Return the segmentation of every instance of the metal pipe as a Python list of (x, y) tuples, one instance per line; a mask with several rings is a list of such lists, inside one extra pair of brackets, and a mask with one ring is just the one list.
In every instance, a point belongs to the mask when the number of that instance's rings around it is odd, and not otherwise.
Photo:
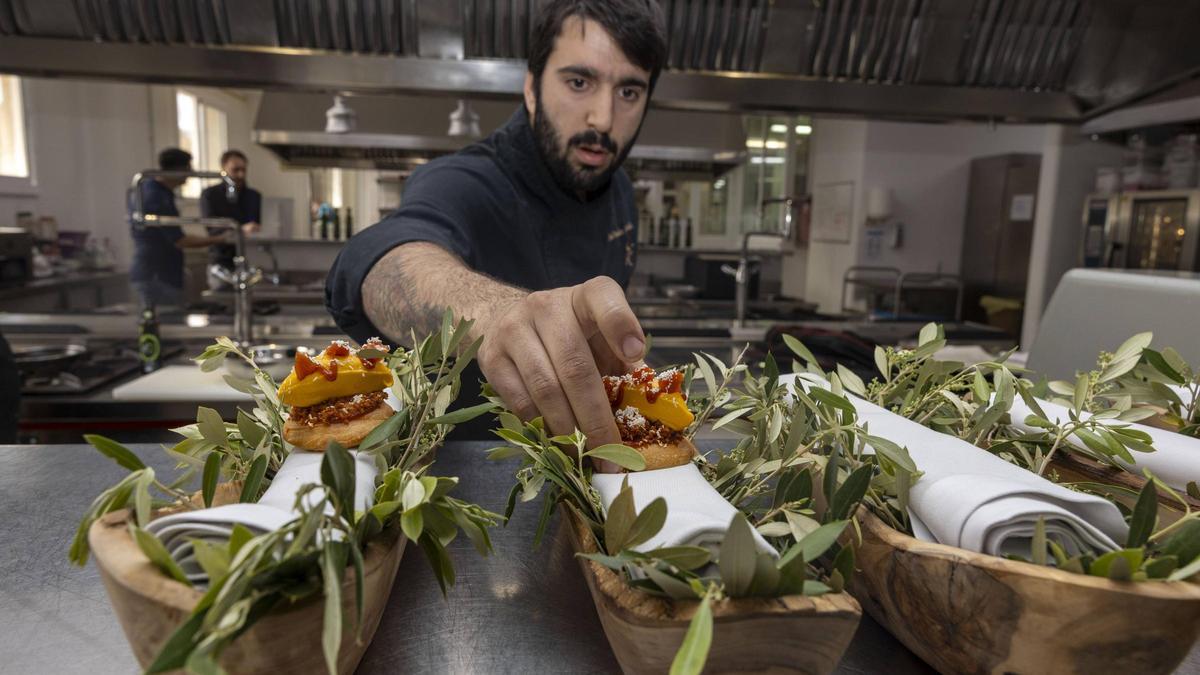
[(748, 286), (751, 260), (749, 254), (748, 244), (752, 237), (775, 237), (784, 240), (790, 238), (792, 223), (792, 213), (796, 198), (789, 196), (774, 198), (768, 198), (760, 201), (760, 224), (765, 218), (766, 207), (770, 204), (781, 203), (786, 205), (786, 211), (781, 228), (777, 231), (751, 231), (743, 234), (741, 249), (737, 269), (722, 268), (727, 272), (734, 276), (735, 284), (735, 315), (734, 327), (739, 328), (745, 327), (748, 299)]
[(226, 197), (231, 203), (237, 200), (236, 182), (225, 172), (147, 170), (134, 175), (131, 182), (133, 205), (131, 221), (134, 228), (197, 225), (231, 230), (235, 237), (234, 270), (231, 279), (234, 290), (234, 315), (236, 340), (240, 347), (248, 347), (253, 343), (252, 304), (250, 289), (259, 278), (247, 267), (245, 256), (245, 236), (240, 223), (231, 218), (200, 218), (144, 214), (141, 185), (148, 181), (163, 178), (184, 178), (221, 179), (226, 186)]

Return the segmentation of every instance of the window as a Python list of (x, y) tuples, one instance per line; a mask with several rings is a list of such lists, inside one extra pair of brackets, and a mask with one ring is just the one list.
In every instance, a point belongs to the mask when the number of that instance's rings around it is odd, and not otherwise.
[(752, 116), (745, 119), (749, 163), (746, 167), (746, 183), (743, 190), (742, 219), (744, 230), (776, 230), (782, 225), (786, 207), (779, 202), (763, 205), (764, 200), (778, 199), (786, 196), (801, 197), (806, 193), (808, 138), (812, 132), (811, 121), (805, 117), (770, 117)]
[[(199, 101), (195, 96), (181, 90), (176, 93), (177, 124), (179, 133), (179, 147), (193, 155), (193, 169), (204, 171), (220, 171), (220, 155), (228, 148), (228, 127), (226, 113), (220, 109)], [(198, 198), (204, 186), (212, 181), (188, 180), (182, 189), (182, 195), (186, 198)]]
[(16, 76), (0, 75), (0, 176), (28, 178), (29, 173), (21, 82)]

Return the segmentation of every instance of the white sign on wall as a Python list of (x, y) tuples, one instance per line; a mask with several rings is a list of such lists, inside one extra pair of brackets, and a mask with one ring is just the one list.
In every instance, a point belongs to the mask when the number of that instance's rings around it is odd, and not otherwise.
[(1014, 222), (1025, 222), (1032, 221), (1034, 216), (1034, 194), (1018, 194), (1013, 196), (1011, 201), (1009, 219)]
[(853, 212), (854, 182), (848, 181), (815, 186), (813, 194), (813, 205), (811, 235), (811, 241), (846, 243), (850, 242)]

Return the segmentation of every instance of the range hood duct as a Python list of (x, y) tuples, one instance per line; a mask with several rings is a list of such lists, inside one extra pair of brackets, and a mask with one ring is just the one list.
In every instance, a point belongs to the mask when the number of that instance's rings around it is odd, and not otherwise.
[[(268, 92), (263, 95), (252, 135), (254, 141), (275, 153), (282, 161), (291, 166), (361, 168), (403, 171), (462, 148), (477, 140), (467, 135), (449, 135), (447, 125), (449, 113), (461, 111), (464, 101), (448, 98), (397, 96), (356, 96), (349, 100), (357, 116), (357, 128), (349, 133), (325, 133), (325, 109), (330, 99), (318, 94)], [(625, 167), (635, 174), (674, 178), (711, 179), (742, 163), (746, 156), (746, 139), (740, 117), (721, 113), (650, 110), (638, 141), (627, 159)], [(465, 108), (477, 118), (475, 124), (484, 136), (505, 123), (517, 108), (519, 102), (471, 101)]]
[[(803, 112), (934, 120), (1080, 121), (1088, 109), (1114, 104), (1200, 65), (1200, 44), (1193, 31), (1200, 22), (1200, 3), (1155, 0), (660, 0), (666, 19), (669, 61), (654, 102), (672, 108)], [(368, 94), (434, 92), (459, 98), (519, 94), (520, 78), (507, 67), (527, 52), (532, 21), (544, 0), (7, 0), (0, 1), (0, 73), (116, 79)]]

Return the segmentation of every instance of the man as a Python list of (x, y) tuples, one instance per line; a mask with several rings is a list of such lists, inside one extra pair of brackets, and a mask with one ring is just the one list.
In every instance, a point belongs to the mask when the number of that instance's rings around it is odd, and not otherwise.
[[(209, 246), (224, 241), (224, 236), (187, 236), (179, 226), (149, 227), (136, 227), (131, 220), (131, 234), (135, 247), (129, 278), (143, 308), (183, 305), (184, 265), (183, 249)], [(165, 216), (178, 216), (174, 192), (187, 179), (160, 177), (141, 183), (142, 210), (146, 214)], [(178, 148), (168, 148), (159, 153), (158, 159), (159, 169), (167, 171), (191, 171), (191, 154)], [(136, 207), (131, 190), (128, 201), (130, 215)]]
[[(200, 213), (203, 218), (231, 218), (241, 225), (245, 234), (251, 234), (260, 230), (262, 197), (258, 191), (246, 186), (246, 180), (248, 160), (240, 150), (231, 149), (224, 152), (220, 159), (221, 169), (234, 181), (236, 188), (236, 199), (232, 201), (228, 198), (227, 187), (224, 182), (214, 184), (203, 191), (200, 198)], [(210, 246), (208, 281), (211, 290), (229, 289), (229, 284), (221, 278), (220, 271), (213, 272), (215, 266), (227, 272), (233, 271), (236, 246), (228, 241)], [(209, 235), (219, 236), (228, 232), (219, 228), (208, 228)]]
[(396, 340), (435, 329), (445, 308), (475, 320), (474, 334), (484, 339), (477, 359), (483, 374), (513, 409), (526, 419), (542, 415), (556, 434), (582, 430), (593, 446), (620, 440), (601, 381), (601, 373), (622, 372), (643, 358), (645, 337), (623, 294), (635, 263), (637, 214), (631, 182), (620, 166), (635, 141), (666, 54), (661, 11), (653, 0), (552, 0), (535, 21), (524, 88), (524, 103), (503, 128), (463, 152), (431, 162), (409, 179), (399, 211), (358, 235), (343, 249), (327, 282), (327, 306), (340, 326), (359, 341), (377, 333)]

